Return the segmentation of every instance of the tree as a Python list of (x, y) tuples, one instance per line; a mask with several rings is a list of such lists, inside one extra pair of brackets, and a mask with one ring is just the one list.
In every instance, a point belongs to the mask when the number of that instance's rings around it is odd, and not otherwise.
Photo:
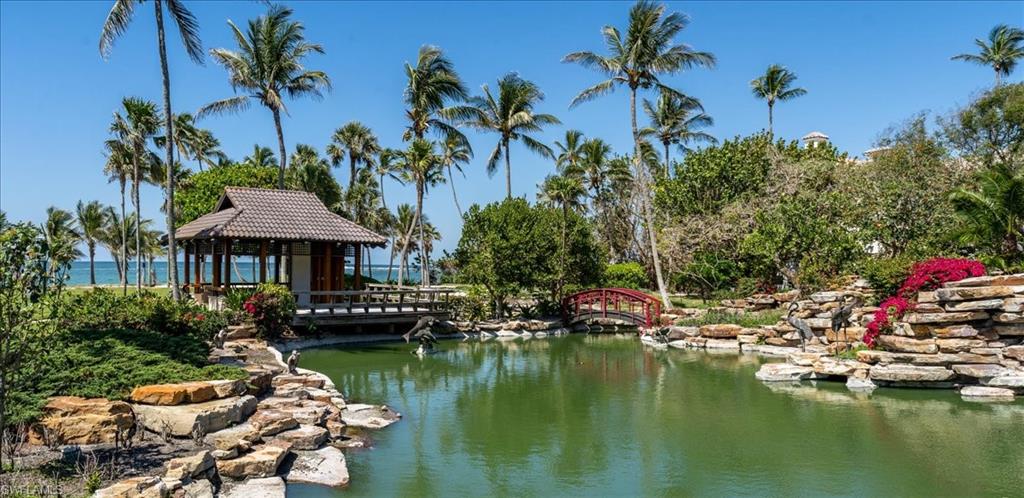
[(789, 100), (806, 94), (806, 90), (798, 87), (790, 88), (797, 78), (796, 74), (777, 64), (772, 64), (767, 69), (765, 73), (751, 81), (750, 86), (755, 97), (765, 100), (768, 106), (768, 128), (769, 136), (773, 138), (773, 109), (776, 102)]
[(459, 173), (464, 175), (462, 168), (462, 164), (467, 163), (473, 158), (473, 152), (468, 143), (454, 136), (450, 136), (445, 139), (442, 144), (441, 154), (439, 158), (442, 166), (446, 170), (455, 205), (461, 219), (463, 215), (458, 199), (454, 183), (454, 178), (452, 174), (452, 169), (455, 168)]
[(961, 188), (952, 194), (951, 199), (957, 215), (964, 221), (963, 230), (958, 234), (961, 242), (988, 249), (1002, 259), (1000, 267), (1019, 262), (1024, 252), (1024, 169), (1015, 170), (1008, 164), (1000, 163), (989, 167), (979, 173), (978, 189)]
[(995, 73), (995, 86), (1000, 86), (1002, 77), (1009, 76), (1015, 68), (1019, 59), (1024, 58), (1024, 33), (1021, 29), (1001, 24), (992, 28), (988, 36), (988, 42), (981, 39), (975, 39), (975, 43), (980, 50), (978, 54), (960, 54), (952, 57), (951, 60), (960, 60), (977, 64), (991, 66)]
[[(407, 244), (406, 234), (412, 234), (412, 228), (415, 224), (415, 208), (409, 204), (399, 204), (397, 208), (391, 233), (391, 251), (388, 272), (386, 279), (390, 282), (394, 262), (395, 248), (400, 246), (404, 248)], [(401, 267), (405, 264), (401, 256), (399, 259), (399, 272), (405, 274)], [(403, 285), (404, 283), (400, 277), (397, 281), (397, 285)]]
[(239, 95), (208, 104), (199, 111), (198, 116), (246, 110), (254, 99), (272, 112), (278, 140), (280, 162), (278, 176), (278, 188), (284, 189), (287, 158), (280, 115), (288, 112), (284, 102), (284, 95), (294, 98), (306, 96), (322, 98), (322, 90), (331, 90), (330, 78), (323, 71), (307, 70), (303, 65), (303, 60), (311, 53), (323, 54), (324, 50), (319, 44), (307, 43), (304, 34), (304, 26), (299, 22), (291, 20), (292, 10), (282, 6), (271, 6), (265, 15), (249, 21), (247, 30), (244, 34), (233, 22), (227, 21), (239, 47), (238, 52), (219, 47), (210, 51), (211, 56), (227, 70), (230, 83), (234, 91), (245, 91), (248, 95)]
[(400, 162), (404, 152), (398, 149), (384, 148), (379, 151), (377, 160), (374, 164), (374, 172), (379, 178), (378, 186), (380, 190), (380, 195), (382, 206), (387, 210), (386, 198), (384, 192), (384, 185), (386, 176), (402, 184), (402, 180), (399, 174), (400, 170)]
[(560, 233), (558, 280), (554, 297), (561, 298), (565, 280), (567, 247), (567, 234), (570, 211), (576, 211), (583, 207), (581, 200), (586, 193), (581, 181), (577, 177), (560, 175), (549, 175), (541, 186), (538, 196), (541, 201), (560, 209), (562, 214)]
[[(158, 112), (154, 103), (134, 97), (125, 97), (122, 102), (125, 114), (115, 113), (113, 122), (109, 130), (117, 139), (128, 146), (131, 154), (132, 164), (132, 196), (136, 217), (141, 219), (140, 210), (139, 185), (144, 181), (143, 173), (153, 159), (147, 148), (148, 142), (153, 139), (160, 129), (160, 124)], [(137, 265), (137, 290), (141, 292), (142, 278), (141, 266)], [(141, 254), (141, 234), (137, 229), (136, 234), (136, 254)]]
[(253, 166), (266, 167), (275, 167), (275, 156), (271, 148), (253, 144), (253, 151), (250, 155), (243, 157), (243, 162)]
[(638, 90), (656, 88), (666, 93), (681, 95), (675, 90), (663, 84), (659, 79), (660, 74), (673, 74), (685, 69), (699, 66), (712, 67), (715, 63), (715, 57), (710, 53), (693, 51), (689, 46), (672, 44), (674, 39), (688, 24), (688, 17), (679, 13), (665, 14), (665, 7), (646, 0), (641, 0), (631, 8), (626, 35), (624, 41), (618, 29), (607, 25), (602, 31), (605, 43), (611, 54), (604, 56), (588, 51), (570, 53), (564, 58), (563, 62), (574, 62), (597, 70), (607, 75), (608, 79), (584, 90), (573, 99), (571, 107), (611, 92), (618, 85), (626, 85), (630, 92), (631, 125), (634, 142), (633, 166), (637, 190), (643, 193), (641, 206), (650, 244), (653, 267), (663, 303), (667, 309), (670, 305), (658, 255), (656, 231), (649, 197), (650, 183), (648, 172), (641, 167), (641, 137), (637, 123), (636, 98)]
[(415, 66), (405, 63), (407, 83), (404, 93), (404, 101), (408, 107), (406, 113), (409, 123), (403, 135), (403, 140), (423, 139), (429, 131), (434, 131), (443, 137), (454, 136), (465, 138), (459, 130), (451, 124), (452, 120), (465, 117), (471, 109), (462, 105), (452, 105), (465, 101), (468, 97), (468, 93), (452, 62), (445, 56), (439, 47), (425, 45), (420, 48)]
[(255, 165), (248, 161), (209, 169), (194, 174), (182, 183), (181, 190), (176, 199), (178, 216), (177, 222), (180, 226), (212, 211), (223, 194), (225, 188), (230, 186), (260, 188), (275, 188), (277, 173), (274, 168)]
[(948, 145), (966, 159), (975, 164), (984, 165), (998, 162), (1024, 164), (1024, 92), (1024, 83), (1015, 83), (1000, 86), (985, 93), (972, 102), (966, 107), (939, 121), (942, 126), (942, 135)]
[[(165, 4), (173, 22), (177, 25), (182, 42), (190, 58), (198, 64), (202, 64), (203, 57), (198, 23), (190, 11), (186, 8), (181, 0), (154, 0), (159, 55), (162, 77), (164, 113), (164, 126), (169, 137), (165, 144), (165, 164), (168, 169), (166, 174), (167, 182), (165, 190), (165, 206), (174, 206), (174, 176), (171, 169), (174, 165), (173, 154), (173, 117), (170, 92), (170, 74), (168, 68), (165, 38), (163, 6)], [(136, 0), (116, 0), (104, 24), (101, 34), (99, 49), (104, 57), (108, 56), (115, 40), (126, 31), (134, 12)], [(169, 282), (174, 300), (180, 300), (180, 290), (177, 284), (177, 253), (175, 237), (172, 228), (175, 224), (173, 209), (168, 209), (166, 223), (168, 234), (168, 250)]]
[(650, 126), (642, 130), (641, 134), (645, 136), (652, 136), (660, 142), (664, 149), (664, 168), (667, 175), (670, 171), (670, 145), (676, 144), (683, 153), (689, 152), (688, 144), (696, 142), (718, 143), (716, 139), (707, 133), (698, 129), (713, 125), (713, 119), (705, 113), (700, 102), (692, 98), (681, 98), (674, 94), (665, 93), (660, 95), (655, 104), (644, 98), (643, 108), (650, 120)]
[(76, 219), (80, 232), (81, 239), (86, 243), (89, 258), (90, 276), (90, 285), (96, 285), (94, 262), (96, 245), (102, 236), (102, 232), (105, 228), (107, 223), (107, 218), (106, 209), (97, 201), (93, 201), (86, 203), (79, 201), (76, 206)]
[(556, 165), (560, 173), (572, 172), (577, 170), (580, 159), (581, 151), (581, 145), (584, 140), (582, 131), (577, 130), (567, 130), (565, 133), (564, 143), (557, 141), (553, 142), (558, 150), (557, 156), (555, 157)]
[[(105, 163), (104, 170), (108, 177), (108, 181), (118, 181), (120, 189), (120, 219), (126, 219), (126, 186), (128, 178), (132, 175), (133, 166), (131, 148), (128, 144), (117, 139), (110, 139), (105, 141), (106, 155), (107, 159)], [(127, 293), (127, 234), (124, 225), (120, 224), (118, 228), (122, 229), (118, 246), (120, 251), (111, 255), (118, 261), (118, 271), (123, 294)]]
[(507, 198), (512, 198), (511, 183), (510, 142), (519, 140), (530, 150), (544, 157), (554, 159), (552, 149), (527, 133), (541, 131), (543, 126), (562, 123), (554, 116), (549, 114), (539, 114), (534, 112), (535, 106), (543, 100), (544, 96), (537, 85), (520, 77), (514, 73), (510, 73), (498, 80), (498, 95), (496, 99), (486, 84), (482, 86), (484, 96), (475, 96), (469, 100), (470, 105), (475, 108), (475, 112), (465, 121), (468, 125), (481, 130), (499, 134), (499, 139), (488, 160), (487, 169), (489, 175), (493, 175), (498, 167), (498, 163), (504, 156)]
[[(409, 232), (405, 234), (400, 260), (404, 260), (407, 255), (409, 242), (413, 239), (412, 232), (414, 225), (419, 231), (419, 246), (420, 254), (424, 257), (421, 269), (421, 285), (430, 286), (429, 263), (423, 245), (423, 200), (430, 187), (444, 182), (442, 164), (439, 157), (436, 153), (434, 143), (421, 139), (417, 139), (412, 142), (403, 159), (402, 172), (405, 181), (416, 185), (416, 207), (412, 226), (408, 227)], [(398, 281), (402, 282), (403, 273), (402, 266), (399, 266)]]
[(105, 212), (106, 223), (99, 235), (97, 241), (109, 251), (114, 259), (120, 280), (123, 284), (123, 293), (127, 293), (124, 284), (127, 278), (127, 262), (130, 256), (127, 250), (127, 242), (123, 235), (134, 230), (134, 215), (130, 215), (126, 218), (120, 217), (113, 207), (106, 207)]
[(289, 168), (286, 177), (286, 185), (289, 189), (300, 190), (313, 193), (330, 209), (337, 211), (340, 207), (342, 199), (342, 193), (341, 188), (331, 174), (329, 164), (326, 159), (320, 156), (317, 150), (309, 145), (297, 144), (291, 159)]
[(349, 188), (353, 187), (356, 181), (357, 167), (359, 163), (368, 168), (372, 167), (376, 155), (380, 153), (381, 148), (376, 137), (370, 128), (357, 121), (352, 121), (335, 131), (326, 150), (332, 164), (336, 167), (342, 162), (347, 154), (350, 167)]
[(81, 238), (74, 216), (67, 211), (52, 206), (46, 209), (47, 218), (41, 228), (46, 242), (47, 254), (49, 261), (49, 269), (54, 272), (66, 267), (82, 255), (77, 245)]

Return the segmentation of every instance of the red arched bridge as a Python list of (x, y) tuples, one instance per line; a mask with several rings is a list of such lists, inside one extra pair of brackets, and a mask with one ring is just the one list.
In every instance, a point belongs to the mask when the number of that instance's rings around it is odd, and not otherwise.
[(643, 292), (624, 288), (601, 288), (582, 291), (565, 297), (562, 301), (562, 308), (563, 320), (567, 323), (571, 323), (599, 318), (614, 318), (631, 322), (639, 326), (652, 327), (657, 321), (661, 312), (661, 304), (659, 300)]

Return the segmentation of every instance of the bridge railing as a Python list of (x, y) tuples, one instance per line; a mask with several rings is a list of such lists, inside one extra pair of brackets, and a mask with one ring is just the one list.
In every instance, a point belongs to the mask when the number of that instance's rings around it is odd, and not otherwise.
[(447, 289), (429, 289), (403, 288), (397, 289), (355, 291), (293, 291), (299, 310), (326, 310), (330, 313), (350, 313), (354, 312), (375, 313), (430, 312), (448, 311), (454, 291)]
[(565, 297), (562, 302), (563, 320), (567, 322), (579, 320), (583, 316), (590, 318), (597, 316), (605, 318), (611, 314), (615, 317), (627, 319), (637, 324), (649, 327), (655, 324), (661, 312), (661, 303), (655, 298), (645, 293), (631, 289), (621, 288), (601, 288), (582, 291)]

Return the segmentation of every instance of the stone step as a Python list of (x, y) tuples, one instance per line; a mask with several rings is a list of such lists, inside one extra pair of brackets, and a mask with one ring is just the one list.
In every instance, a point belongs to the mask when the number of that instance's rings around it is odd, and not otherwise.
[(147, 430), (160, 434), (165, 432), (174, 437), (191, 437), (196, 430), (203, 435), (218, 431), (240, 422), (248, 417), (255, 411), (257, 403), (255, 396), (247, 396), (227, 398), (200, 403), (170, 406), (137, 404), (132, 405), (140, 424)]

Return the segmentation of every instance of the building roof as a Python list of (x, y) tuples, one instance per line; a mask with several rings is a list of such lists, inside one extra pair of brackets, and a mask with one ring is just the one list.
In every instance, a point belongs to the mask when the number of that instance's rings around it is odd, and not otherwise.
[(813, 131), (802, 137), (802, 140), (817, 139), (829, 139), (829, 137), (823, 133), (819, 131)]
[(186, 224), (176, 230), (176, 238), (189, 239), (227, 238), (320, 241), (355, 243), (382, 246), (386, 244), (386, 238), (330, 211), (313, 193), (301, 191), (232, 187), (227, 187), (213, 211)]

